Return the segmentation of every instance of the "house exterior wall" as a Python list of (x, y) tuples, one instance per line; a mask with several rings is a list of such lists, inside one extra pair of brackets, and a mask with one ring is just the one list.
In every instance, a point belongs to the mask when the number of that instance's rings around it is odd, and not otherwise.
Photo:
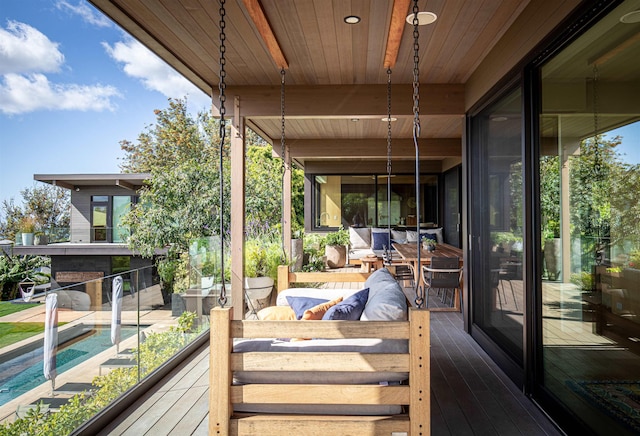
[(95, 195), (107, 195), (111, 196), (120, 195), (135, 195), (135, 191), (133, 191), (115, 186), (82, 186), (79, 191), (71, 190), (71, 217), (70, 240), (73, 243), (87, 243), (91, 242), (91, 197)]

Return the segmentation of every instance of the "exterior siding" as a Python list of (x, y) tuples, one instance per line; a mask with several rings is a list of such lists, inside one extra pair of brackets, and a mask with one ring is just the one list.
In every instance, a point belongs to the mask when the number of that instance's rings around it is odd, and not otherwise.
[(70, 242), (75, 243), (91, 243), (91, 197), (94, 195), (136, 195), (135, 191), (129, 190), (115, 186), (97, 186), (95, 187), (83, 187), (78, 191), (71, 190), (71, 217)]

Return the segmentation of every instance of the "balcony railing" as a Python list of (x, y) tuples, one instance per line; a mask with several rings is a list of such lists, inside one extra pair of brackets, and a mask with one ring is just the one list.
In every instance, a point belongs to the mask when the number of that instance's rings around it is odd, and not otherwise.
[[(44, 323), (48, 296), (55, 293), (57, 302), (57, 337), (54, 358), (45, 354), (43, 348), (44, 337), (51, 334), (51, 329), (3, 347), (0, 351), (0, 418), (4, 425), (21, 426), (40, 419), (39, 426), (55, 426), (57, 434), (67, 434), (103, 413), (107, 409), (125, 397), (169, 365), (175, 365), (175, 356), (206, 339), (209, 325), (208, 314), (191, 312), (184, 309), (184, 304), (172, 304), (172, 300), (180, 300), (180, 295), (166, 293), (154, 279), (151, 266), (54, 289), (32, 297), (31, 302), (39, 303), (12, 316), (11, 322), (19, 327), (26, 321)], [(53, 363), (56, 374), (49, 380), (45, 379), (43, 369), (45, 358)], [(187, 306), (202, 308), (202, 303)], [(9, 371), (13, 376), (5, 378)]]

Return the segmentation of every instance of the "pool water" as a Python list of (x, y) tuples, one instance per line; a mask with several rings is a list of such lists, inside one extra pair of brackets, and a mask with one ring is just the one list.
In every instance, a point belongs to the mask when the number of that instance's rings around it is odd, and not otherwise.
[[(41, 344), (40, 347), (5, 362), (0, 363), (0, 405), (3, 405), (47, 381), (43, 373), (43, 348)], [(73, 339), (59, 346), (58, 350), (56, 367), (58, 376), (94, 356), (112, 347), (110, 336), (110, 326), (93, 326), (79, 339)], [(137, 333), (137, 326), (121, 326), (121, 341)]]

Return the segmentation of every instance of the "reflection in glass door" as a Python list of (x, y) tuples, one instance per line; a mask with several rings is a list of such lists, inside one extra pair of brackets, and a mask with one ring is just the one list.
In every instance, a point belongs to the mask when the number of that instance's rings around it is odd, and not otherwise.
[(610, 435), (640, 434), (640, 239), (640, 108), (637, 97), (640, 86), (640, 43), (637, 23), (626, 23), (620, 18), (637, 9), (637, 0), (623, 3), (574, 42), (558, 53), (541, 68), (542, 99), (540, 119), (540, 179), (541, 233), (543, 241), (542, 302), (542, 338), (543, 386), (547, 394), (560, 403), (596, 434)]
[(448, 171), (444, 175), (444, 196), (443, 200), (444, 206), (444, 211), (443, 228), (445, 233), (444, 238), (447, 243), (457, 247), (461, 247), (460, 235), (461, 227), (460, 173), (461, 167), (457, 167)]
[(473, 302), (473, 323), (505, 351), (513, 363), (522, 367), (523, 357), (523, 317), (524, 291), (522, 262), (523, 196), (522, 171), (522, 132), (521, 94), (519, 87), (471, 119), (472, 139), (469, 163), (471, 174), (469, 216), (471, 240), (471, 260), (473, 272), (470, 277)]

